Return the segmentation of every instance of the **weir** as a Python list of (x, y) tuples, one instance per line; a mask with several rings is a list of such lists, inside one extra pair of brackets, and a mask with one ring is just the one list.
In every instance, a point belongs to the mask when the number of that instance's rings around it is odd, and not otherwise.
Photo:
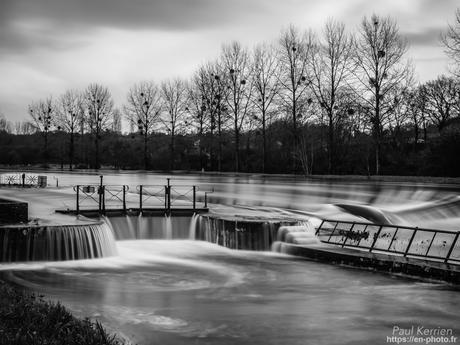
[(297, 222), (292, 220), (275, 220), (271, 221), (261, 220), (239, 219), (226, 218), (215, 215), (205, 215), (195, 214), (191, 217), (183, 216), (145, 216), (141, 215), (137, 216), (106, 216), (102, 218), (110, 225), (116, 240), (151, 239), (185, 239), (206, 241), (232, 249), (265, 251), (271, 250), (273, 243), (279, 239), (278, 235), (278, 231), (282, 226), (297, 224)]
[(117, 254), (115, 242), (112, 232), (108, 225), (103, 222), (69, 225), (42, 225), (4, 226), (0, 228), (0, 245), (1, 251), (0, 262), (52, 261), (73, 260), (98, 258), (116, 255)]

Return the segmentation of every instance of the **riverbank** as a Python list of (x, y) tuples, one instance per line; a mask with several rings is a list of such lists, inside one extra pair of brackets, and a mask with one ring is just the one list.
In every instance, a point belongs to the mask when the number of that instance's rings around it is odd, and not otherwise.
[(44, 296), (28, 293), (20, 290), (0, 280), (0, 344), (6, 344), (25, 345), (38, 344), (69, 345), (75, 344), (98, 345), (122, 345), (126, 343), (120, 339), (115, 335), (108, 334), (101, 324), (97, 321), (94, 322), (88, 319), (81, 320), (76, 318), (58, 302), (56, 303), (44, 300)]
[(302, 174), (273, 174), (234, 172), (202, 171), (177, 170), (173, 171), (153, 170), (132, 170), (126, 169), (122, 170), (109, 167), (103, 167), (97, 170), (93, 169), (76, 169), (70, 170), (67, 168), (62, 169), (57, 165), (51, 165), (46, 168), (38, 166), (30, 166), (12, 165), (10, 166), (0, 165), (0, 173), (17, 172), (26, 172), (66, 174), (82, 174), (93, 175), (116, 174), (148, 174), (171, 175), (196, 175), (214, 177), (212, 176), (257, 178), (262, 179), (319, 181), (330, 182), (370, 182), (399, 183), (408, 182), (412, 183), (443, 184), (451, 185), (452, 184), (460, 184), (460, 177), (434, 176), (416, 176), (394, 175), (318, 175), (315, 174), (306, 176)]

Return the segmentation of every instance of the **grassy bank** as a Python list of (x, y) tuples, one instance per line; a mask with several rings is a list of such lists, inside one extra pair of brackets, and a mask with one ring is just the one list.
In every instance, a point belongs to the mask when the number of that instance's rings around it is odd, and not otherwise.
[(81, 320), (74, 317), (61, 304), (48, 302), (43, 299), (43, 296), (39, 296), (21, 291), (12, 287), (4, 282), (0, 281), (0, 344), (25, 345), (71, 345), (75, 344), (96, 345), (121, 345), (125, 343), (115, 336), (107, 334), (104, 328), (97, 322), (93, 322), (88, 319)]

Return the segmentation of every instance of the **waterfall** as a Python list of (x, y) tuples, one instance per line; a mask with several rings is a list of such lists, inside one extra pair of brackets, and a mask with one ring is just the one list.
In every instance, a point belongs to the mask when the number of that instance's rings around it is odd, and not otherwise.
[(116, 247), (113, 235), (108, 225), (103, 222), (97, 223), (80, 225), (44, 226), (22, 226), (0, 227), (0, 262), (46, 261), (76, 260), (83, 259), (98, 258), (117, 255)]
[(231, 219), (223, 219), (212, 216), (207, 216), (203, 215), (198, 218), (195, 239), (210, 242), (233, 249), (249, 250), (266, 251), (271, 249), (272, 243), (276, 241), (278, 230), (281, 226), (295, 224), (295, 222), (253, 220)]
[(142, 214), (138, 216), (125, 215), (127, 216), (116, 216), (104, 217), (104, 218), (111, 228), (116, 240), (150, 239), (188, 239), (190, 236), (190, 224), (194, 217), (186, 216), (146, 216)]
[(195, 240), (196, 238), (196, 230), (198, 218), (200, 217), (197, 213), (193, 214), (192, 218), (190, 222), (189, 229), (189, 239), (191, 240)]

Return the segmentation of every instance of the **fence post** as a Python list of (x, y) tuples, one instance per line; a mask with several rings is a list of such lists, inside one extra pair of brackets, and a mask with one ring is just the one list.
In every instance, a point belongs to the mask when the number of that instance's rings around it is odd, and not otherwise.
[(444, 261), (446, 263), (447, 263), (452, 253), (456, 243), (457, 243), (457, 242), (459, 238), (460, 232), (457, 232), (455, 236), (451, 246), (447, 255)]
[(412, 235), (410, 239), (407, 247), (406, 248), (404, 255), (404, 257), (406, 257), (409, 251), (412, 244), (413, 240), (414, 239), (418, 229), (417, 226), (414, 230)]
[(375, 244), (377, 241), (381, 231), (383, 227), (384, 226), (380, 226), (379, 230), (378, 231), (374, 236), (374, 239), (372, 244), (370, 248), (369, 247), (369, 252), (372, 252), (373, 248), (374, 248)]
[(142, 212), (143, 207), (142, 203), (143, 193), (143, 185), (139, 185), (139, 196), (140, 194), (139, 201), (139, 211)]
[(205, 208), (207, 208), (207, 192), (205, 192), (204, 209)]
[(196, 187), (194, 184), (193, 189), (193, 210), (197, 209), (196, 208)]
[(126, 187), (127, 186), (123, 185), (123, 212), (126, 213)]
[(76, 212), (78, 216), (79, 213), (79, 195), (80, 185), (77, 185), (76, 196)]

